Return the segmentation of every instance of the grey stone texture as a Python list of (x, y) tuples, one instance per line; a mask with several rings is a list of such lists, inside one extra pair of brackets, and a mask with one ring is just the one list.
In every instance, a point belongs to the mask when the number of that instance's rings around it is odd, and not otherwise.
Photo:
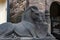
[[(7, 23), (1, 24), (0, 27), (0, 34), (1, 32), (0, 40), (55, 40), (55, 36), (54, 38), (53, 35), (51, 35), (48, 31), (48, 26), (45, 22), (44, 24), (42, 17), (43, 18), (40, 13), (41, 13), (36, 6), (31, 6), (27, 8), (24, 12), (22, 16), (22, 21), (21, 22), (16, 24), (10, 23), (9, 22)], [(41, 16), (41, 17), (40, 18), (40, 16)], [(23, 39), (23, 37), (24, 37), (24, 38)], [(27, 37), (29, 38), (26, 38)]]
[[(29, 6), (36, 6), (39, 9), (40, 13), (36, 9), (37, 13), (39, 13), (40, 14), (39, 17), (40, 17), (40, 21), (39, 21), (39, 19), (37, 19), (38, 21), (34, 20), (34, 22), (32, 22), (31, 18), (29, 17), (31, 13), (31, 10), (36, 13), (35, 11), (33, 11), (33, 9), (35, 10), (33, 7), (32, 9), (30, 8), (31, 9), (24, 12), (25, 13), (25, 15), (23, 15), (23, 18), (24, 20), (23, 19), (21, 23), (17, 23), (17, 24), (9, 23), (9, 22), (8, 23), (4, 23), (4, 24), (0, 25), (0, 40), (56, 40), (54, 36), (48, 32), (48, 24), (45, 24), (49, 22), (50, 23), (49, 19), (50, 20), (50, 13), (49, 12), (50, 10), (49, 9), (52, 2), (54, 1), (59, 1), (59, 0), (29, 0)], [(15, 15), (14, 16), (11, 16), (12, 18), (14, 18), (15, 22), (20, 19), (18, 17), (21, 17), (20, 12), (25, 10), (23, 9), (25, 7), (25, 4), (22, 4), (23, 6), (21, 7), (22, 9), (21, 10), (19, 9), (20, 7), (18, 6), (19, 5), (19, 3), (16, 3), (16, 5), (14, 4), (14, 6), (13, 7), (16, 7), (17, 6), (18, 8), (16, 8), (16, 10), (14, 10), (14, 12), (12, 12), (13, 11), (13, 9), (11, 9), (11, 12), (14, 14), (15, 13)], [(33, 12), (32, 17), (34, 19), (36, 18), (36, 15)], [(48, 11), (48, 13), (45, 13), (45, 10), (47, 10)], [(49, 15), (49, 16), (45, 16), (45, 15)], [(21, 18), (19, 22), (21, 21)], [(15, 3), (16, 0), (14, 2)], [(13, 1), (11, 3), (13, 3)], [(30, 13), (29, 15), (28, 13)], [(25, 16), (27, 16), (26, 18)], [(36, 38), (37, 36), (38, 38)], [(25, 2), (22, 2), (25, 3)], [(16, 13), (18, 13), (16, 14)], [(35, 27), (37, 27), (35, 28)], [(36, 35), (38, 35), (36, 36)], [(5, 37), (6, 36), (6, 38)], [(26, 36), (24, 37), (24, 36)], [(22, 8), (23, 7), (23, 8)], [(34, 16), (34, 17), (33, 17)], [(15, 19), (16, 19), (16, 20)], [(39, 23), (40, 22), (40, 23)], [(2, 35), (1, 35), (2, 34)], [(28, 37), (27, 37), (28, 36)], [(26, 38), (25, 37), (26, 37)], [(30, 38), (31, 37), (31, 38)]]

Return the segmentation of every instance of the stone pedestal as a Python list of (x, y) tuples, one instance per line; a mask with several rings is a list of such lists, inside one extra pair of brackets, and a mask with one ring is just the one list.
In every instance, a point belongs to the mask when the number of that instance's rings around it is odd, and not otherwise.
[(0, 38), (0, 40), (56, 40), (53, 38)]
[(51, 35), (48, 35), (44, 38), (39, 38), (27, 37), (21, 37), (9, 38), (0, 38), (0, 40), (58, 40), (54, 38), (56, 37), (52, 37), (54, 36), (50, 34)]

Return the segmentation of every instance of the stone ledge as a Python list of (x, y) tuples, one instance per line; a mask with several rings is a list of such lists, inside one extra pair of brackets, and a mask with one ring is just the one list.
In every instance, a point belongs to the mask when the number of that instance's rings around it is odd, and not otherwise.
[(0, 38), (0, 40), (56, 40), (53, 38), (48, 38), (50, 37), (44, 38), (30, 38), (26, 37), (23, 37), (19, 38)]

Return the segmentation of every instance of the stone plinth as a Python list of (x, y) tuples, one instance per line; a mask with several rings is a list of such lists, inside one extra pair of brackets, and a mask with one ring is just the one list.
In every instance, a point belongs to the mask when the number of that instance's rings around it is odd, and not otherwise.
[(0, 38), (0, 40), (56, 40), (53, 38)]
[(0, 40), (56, 40), (55, 37), (54, 38), (51, 34), (49, 35), (48, 35), (44, 38), (39, 38), (27, 37), (21, 37), (9, 38), (0, 38)]

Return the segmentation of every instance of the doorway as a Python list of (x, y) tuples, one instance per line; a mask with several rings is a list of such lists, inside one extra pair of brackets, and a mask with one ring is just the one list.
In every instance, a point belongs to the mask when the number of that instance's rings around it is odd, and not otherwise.
[(51, 24), (51, 33), (58, 39), (60, 39), (60, 2), (56, 1), (52, 2), (52, 3), (50, 7), (50, 12)]

